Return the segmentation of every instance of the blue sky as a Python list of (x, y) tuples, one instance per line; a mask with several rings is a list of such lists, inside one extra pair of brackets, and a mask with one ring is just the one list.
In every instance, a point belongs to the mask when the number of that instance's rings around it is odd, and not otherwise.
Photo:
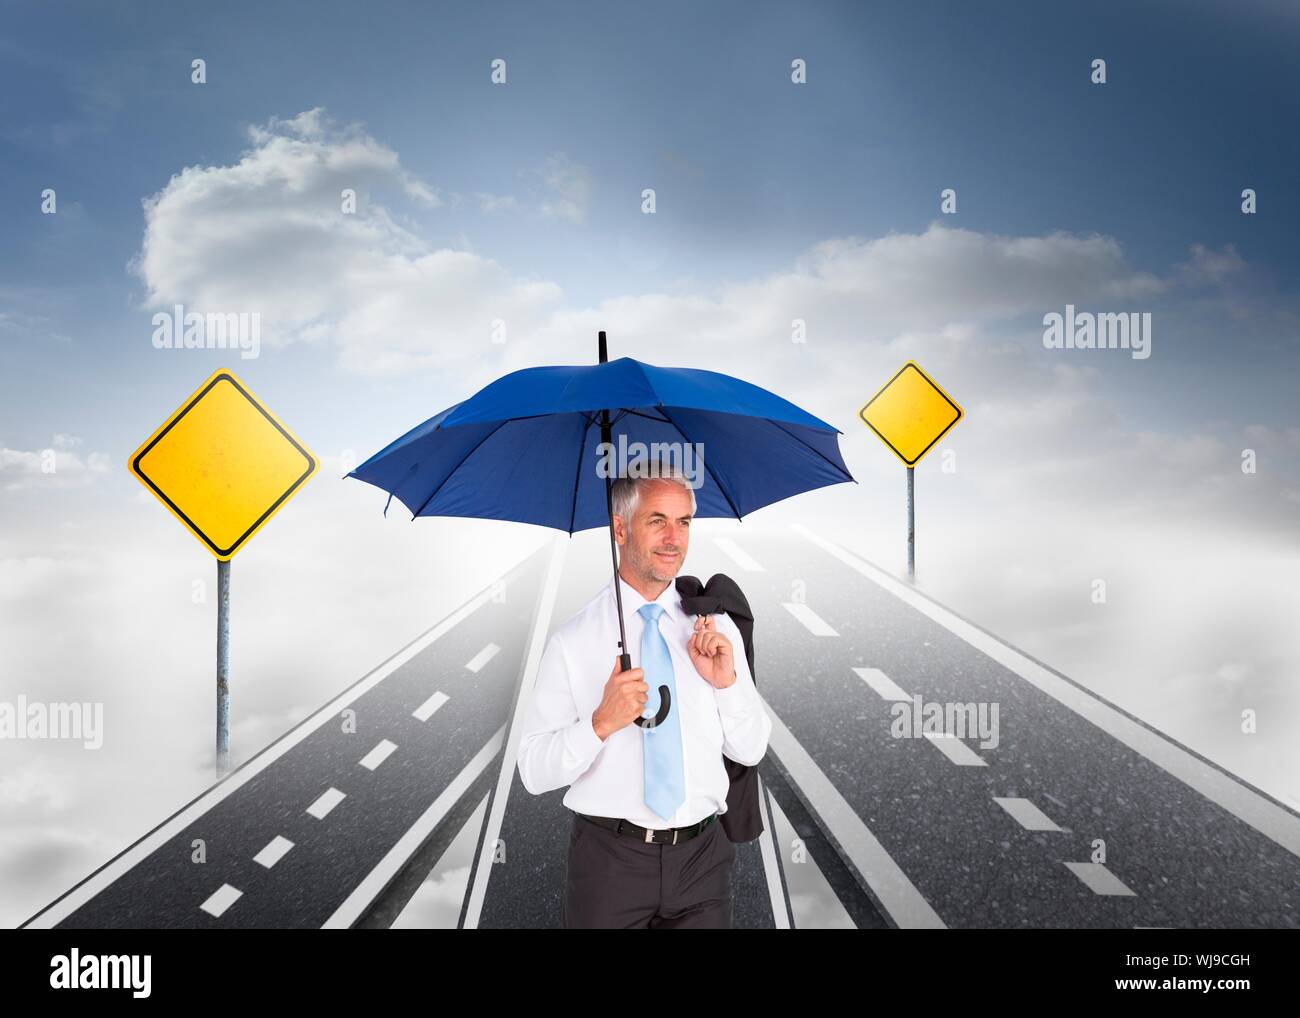
[[(1300, 74), (1293, 59), (1300, 18), (1280, 5), (1139, 4), (1031, 5), (676, 4), (649, 13), (631, 6), (480, 4), (432, 10), (420, 4), (315, 4), (308, 19), (288, 4), (239, 12), (183, 4), (8, 6), (0, 72), (6, 235), (0, 253), (7, 302), (68, 337), (99, 383), (146, 384), (158, 359), (140, 340), (139, 284), (124, 268), (141, 247), (141, 202), (184, 166), (229, 164), (246, 144), (246, 126), (322, 106), (340, 123), (363, 122), (370, 136), (400, 152), (403, 166), (438, 189), (506, 194), (543, 184), (527, 175), (558, 151), (591, 174), (584, 221), (522, 222), (511, 216), (483, 216), (475, 206), (400, 209), (432, 246), (471, 244), (517, 274), (556, 281), (569, 303), (590, 304), (612, 293), (668, 291), (687, 279), (698, 289), (778, 270), (798, 251), (829, 236), (918, 232), (935, 216), (939, 189), (958, 188), (960, 227), (1011, 235), (1090, 230), (1117, 238), (1132, 266), (1164, 274), (1196, 242), (1217, 250), (1230, 243), (1247, 262), (1261, 303), (1296, 297), (1297, 133)], [(105, 402), (67, 383), (58, 350), (35, 343), (6, 343), (10, 377), (60, 379), (64, 397), (44, 392), (36, 402), (50, 414), (104, 413)], [(1256, 350), (1294, 367), (1293, 348), (1268, 329), (1236, 336), (1230, 351), (1203, 340), (1197, 360), (1219, 369)], [(6, 423), (5, 439), (37, 441), (50, 423), (30, 411)], [(1242, 217), (1236, 196), (1243, 185), (1259, 189), (1262, 214)], [(41, 216), (35, 195), (50, 185), (59, 192), (61, 216)], [(787, 67), (793, 53), (809, 61), (809, 84), (791, 88)], [(497, 55), (508, 59), (509, 85), (491, 86), (486, 65)], [(1089, 60), (1106, 57), (1111, 81), (1102, 88), (1088, 83)], [(659, 215), (647, 222), (637, 197), (646, 185), (658, 190)], [(209, 62), (209, 84), (190, 84), (188, 62), (197, 54)], [(1265, 383), (1263, 399), (1279, 412), (1287, 395)], [(7, 396), (21, 403), (36, 393), (25, 383)], [(1180, 363), (1179, 376), (1193, 385), (1197, 368)]]
[[(918, 359), (965, 408), (967, 416), (917, 470), (921, 589), (1278, 795), (1300, 796), (1300, 655), (1282, 618), (1300, 610), (1300, 426), (1294, 406), (1300, 367), (1300, 139), (1300, 10), (1285, 2), (931, 3), (398, 4), (3, 3), (0, 75), (0, 677), (23, 676), (28, 699), (110, 696), (119, 717), (194, 719), (132, 730), (130, 741), (180, 763), (166, 775), (146, 775), (128, 753), (95, 780), (151, 782), (130, 816), (100, 806), (83, 759), (4, 761), (23, 778), (0, 797), (12, 841), (61, 859), (60, 869), (6, 870), (0, 836), (0, 882), (55, 890), (209, 780), (211, 605), (191, 602), (192, 584), (211, 577), (211, 559), (126, 472), (128, 454), (211, 372), (231, 366), (322, 459), (322, 470), (238, 558), (244, 687), (236, 752), (257, 750), (324, 689), (339, 689), (505, 569), (542, 536), (531, 530), (381, 516), (382, 494), (341, 476), (352, 465), (503, 372), (531, 364), (593, 361), (597, 328), (609, 331), (612, 355), (727, 371), (774, 390), (836, 426), (856, 485), (826, 489), (754, 516), (810, 522), (891, 570), (902, 567), (900, 468), (854, 415), (906, 358)], [(258, 311), (264, 325), (259, 358), (153, 348), (151, 315), (181, 301), (189, 310)], [(1153, 355), (1043, 348), (1042, 316), (1069, 303), (1086, 310), (1152, 312)], [(1242, 704), (1272, 719), (1249, 744), (1235, 734)], [(1111, 580), (1116, 607), (1097, 612), (1087, 595), (1095, 576)], [(358, 214), (339, 214), (339, 188), (358, 189)], [(1094, 57), (1107, 60), (1108, 84), (1089, 83)], [(957, 189), (957, 215), (939, 212), (944, 187)], [(1240, 213), (1244, 187), (1257, 189), (1259, 213)], [(57, 190), (58, 213), (40, 214), (42, 189)], [(792, 59), (807, 60), (807, 85), (790, 82)], [(207, 61), (207, 84), (190, 83), (192, 59)], [(494, 58), (507, 60), (507, 84), (490, 83)], [(510, 325), (505, 344), (487, 338), (495, 318)], [(641, 213), (642, 189), (656, 190), (657, 213)], [(1239, 470), (1245, 448), (1259, 455), (1256, 475)], [(807, 343), (790, 342), (793, 319), (807, 322)], [(40, 471), (45, 449), (57, 452), (57, 474)]]

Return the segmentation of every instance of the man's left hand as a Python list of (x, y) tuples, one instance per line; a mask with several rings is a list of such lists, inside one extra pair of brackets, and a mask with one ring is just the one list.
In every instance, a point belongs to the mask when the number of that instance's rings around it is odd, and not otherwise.
[(732, 644), (726, 636), (717, 632), (713, 616), (696, 617), (694, 632), (686, 645), (691, 659), (700, 675), (715, 688), (727, 688), (736, 681)]

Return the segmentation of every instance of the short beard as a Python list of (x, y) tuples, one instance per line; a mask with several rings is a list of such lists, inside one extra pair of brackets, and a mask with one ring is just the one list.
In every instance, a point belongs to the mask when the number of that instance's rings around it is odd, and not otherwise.
[(676, 571), (665, 575), (659, 575), (656, 571), (657, 565), (654, 560), (654, 555), (652, 551), (645, 556), (644, 561), (639, 561), (635, 555), (631, 558), (630, 565), (641, 580), (662, 583), (670, 582), (676, 577)]

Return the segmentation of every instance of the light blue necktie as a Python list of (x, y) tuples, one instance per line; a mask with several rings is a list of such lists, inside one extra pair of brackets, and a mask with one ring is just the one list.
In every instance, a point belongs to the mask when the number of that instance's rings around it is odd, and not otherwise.
[(667, 643), (659, 628), (658, 622), (665, 609), (661, 605), (651, 602), (639, 609), (638, 613), (645, 620), (640, 658), (645, 680), (649, 687), (646, 709), (642, 716), (655, 717), (660, 704), (659, 685), (669, 689), (670, 711), (663, 723), (653, 728), (643, 728), (645, 804), (662, 818), (668, 821), (685, 800), (684, 767), (680, 722), (681, 702), (676, 689), (672, 660)]

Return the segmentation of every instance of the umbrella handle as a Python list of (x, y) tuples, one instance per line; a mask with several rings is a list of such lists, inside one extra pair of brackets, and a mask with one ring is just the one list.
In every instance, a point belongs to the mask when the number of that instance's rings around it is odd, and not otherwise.
[[(660, 706), (655, 716), (650, 718), (639, 716), (634, 719), (636, 724), (645, 729), (652, 729), (663, 723), (670, 712), (671, 706), (671, 698), (669, 688), (665, 685), (659, 686)], [(620, 671), (631, 670), (631, 657), (627, 653), (620, 655)]]
[(665, 685), (659, 686), (660, 704), (659, 710), (653, 718), (638, 717), (634, 718), (636, 724), (645, 729), (652, 729), (663, 723), (670, 713), (671, 701), (669, 688)]

